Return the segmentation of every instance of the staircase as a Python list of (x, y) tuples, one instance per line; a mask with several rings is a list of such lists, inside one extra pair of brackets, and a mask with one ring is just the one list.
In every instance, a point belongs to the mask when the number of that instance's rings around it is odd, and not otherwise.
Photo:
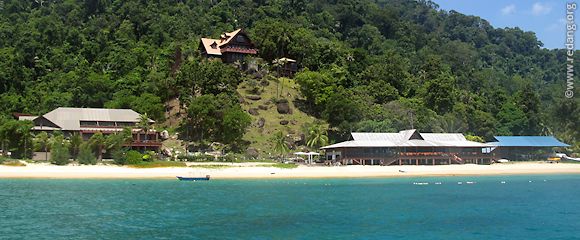
[(463, 164), (466, 162), (463, 159), (454, 154), (451, 154), (451, 160), (456, 163), (459, 164)]

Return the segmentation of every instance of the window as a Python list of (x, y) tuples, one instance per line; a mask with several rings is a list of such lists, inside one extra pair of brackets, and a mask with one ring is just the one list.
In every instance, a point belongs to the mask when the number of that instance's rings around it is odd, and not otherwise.
[(135, 125), (135, 123), (131, 122), (117, 122), (117, 126), (122, 127), (130, 127)]
[(107, 122), (102, 121), (98, 122), (99, 126), (108, 126), (106, 127), (112, 126), (114, 127), (115, 126), (115, 122)]
[(236, 37), (236, 41), (242, 43), (240, 42), (245, 42), (245, 37), (243, 35), (239, 35)]
[(97, 122), (95, 121), (80, 121), (80, 126), (97, 126)]

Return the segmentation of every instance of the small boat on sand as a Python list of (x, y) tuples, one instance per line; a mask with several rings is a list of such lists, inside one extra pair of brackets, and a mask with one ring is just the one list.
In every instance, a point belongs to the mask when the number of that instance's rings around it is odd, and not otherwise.
[(210, 179), (210, 175), (206, 175), (205, 177), (189, 177), (177, 176), (177, 178), (181, 181), (209, 181)]

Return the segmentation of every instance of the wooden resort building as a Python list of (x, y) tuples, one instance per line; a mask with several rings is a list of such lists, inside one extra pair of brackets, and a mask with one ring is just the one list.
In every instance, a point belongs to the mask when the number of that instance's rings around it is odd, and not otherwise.
[[(121, 132), (126, 128), (131, 128), (133, 140), (125, 146), (138, 150), (144, 149), (151, 150), (157, 150), (161, 147), (161, 143), (159, 135), (157, 131), (151, 129), (146, 132), (137, 126), (141, 117), (139, 113), (129, 109), (112, 109), (90, 108), (74, 108), (60, 107), (41, 116), (21, 115), (17, 116), (19, 120), (30, 120), (34, 123), (33, 132), (40, 132), (45, 131), (51, 133), (55, 131), (59, 131), (63, 133), (66, 138), (76, 133), (80, 134), (83, 140), (89, 140), (91, 136), (98, 132), (100, 132), (105, 135)], [(149, 119), (150, 124), (155, 122)]]
[(332, 161), (339, 162), (344, 165), (421, 165), (466, 164), (464, 163), (483, 164), (490, 164), (494, 157), (491, 149), (488, 144), (476, 142), (466, 140), (463, 134), (459, 133), (421, 133), (414, 129), (397, 132), (399, 133), (351, 133), (352, 139), (347, 141), (323, 147), (326, 152), (326, 159)]
[(298, 70), (298, 68), (297, 61), (293, 59), (287, 58), (278, 58), (280, 59), (276, 59), (271, 63), (273, 63), (277, 70), (278, 76), (291, 78), (295, 75)]
[(248, 56), (256, 55), (258, 51), (257, 49), (248, 36), (242, 29), (238, 29), (232, 32), (228, 32), (221, 34), (219, 39), (201, 38), (200, 44), (199, 48), (203, 57), (219, 59), (226, 63), (233, 63), (237, 61), (243, 63), (244, 59)]

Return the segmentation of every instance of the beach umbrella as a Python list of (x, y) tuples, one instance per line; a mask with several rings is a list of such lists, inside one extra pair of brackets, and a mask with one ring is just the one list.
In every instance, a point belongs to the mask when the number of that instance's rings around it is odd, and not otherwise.
[(303, 152), (299, 151), (301, 152), (296, 152), (293, 154), (301, 156), (308, 155), (307, 153)]
[(320, 155), (319, 153), (315, 152), (311, 152), (313, 151), (306, 153), (307, 156), (308, 154), (309, 163), (312, 164), (312, 160), (313, 160), (312, 156), (315, 155)]

